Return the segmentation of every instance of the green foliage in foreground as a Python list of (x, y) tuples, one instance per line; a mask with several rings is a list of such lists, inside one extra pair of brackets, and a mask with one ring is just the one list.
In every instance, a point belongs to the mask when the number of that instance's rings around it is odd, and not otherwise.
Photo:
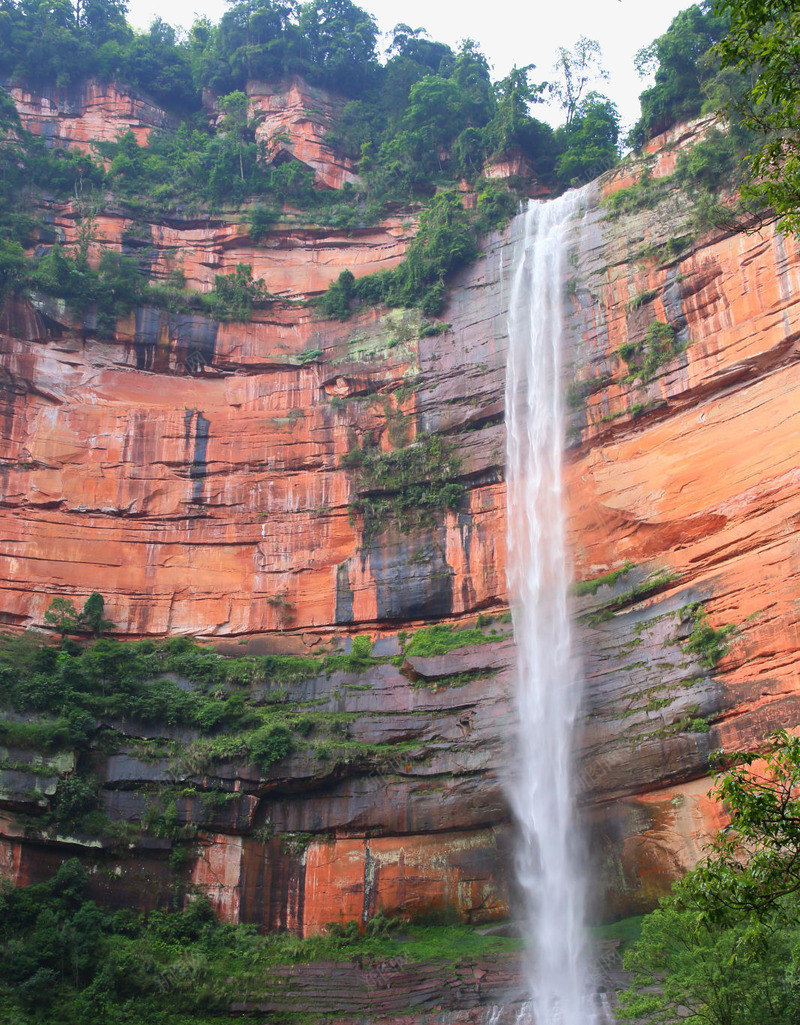
[(746, 90), (735, 97), (736, 106), (745, 126), (752, 131), (757, 141), (751, 166), (748, 192), (755, 204), (773, 207), (783, 230), (800, 234), (800, 81), (797, 74), (800, 61), (800, 14), (795, 0), (716, 0), (716, 6), (722, 14), (730, 18), (730, 32), (716, 46), (716, 56), (731, 73), (740, 75), (747, 85)]
[(108, 912), (87, 898), (85, 873), (75, 860), (65, 863), (49, 882), (19, 889), (0, 889), (0, 1020), (25, 1025), (36, 1022), (82, 1025), (89, 1021), (104, 1025), (196, 1025), (228, 1018), (231, 1003), (270, 992), (270, 967), (281, 964), (301, 964), (313, 961), (379, 960), (386, 957), (451, 962), (515, 948), (515, 941), (481, 936), (464, 926), (410, 926), (396, 939), (390, 921), (379, 915), (361, 936), (355, 924), (330, 929), (327, 935), (302, 940), (290, 934), (257, 935), (254, 927), (219, 923), (205, 899), (193, 900), (183, 912), (154, 911), (146, 918), (130, 911)]
[(800, 739), (784, 732), (775, 735), (773, 751), (761, 762), (756, 754), (732, 755), (733, 764), (719, 780), (716, 793), (730, 814), (731, 822), (711, 845), (708, 857), (673, 888), (673, 893), (643, 922), (642, 937), (626, 955), (625, 966), (636, 973), (634, 982), (623, 997), (621, 1019), (661, 1022), (695, 1021), (715, 1025), (794, 1025), (800, 1016), (800, 907), (796, 898), (800, 888)]

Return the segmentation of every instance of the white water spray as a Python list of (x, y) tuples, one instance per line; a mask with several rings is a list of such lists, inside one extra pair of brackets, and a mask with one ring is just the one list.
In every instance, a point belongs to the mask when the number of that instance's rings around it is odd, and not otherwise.
[(564, 310), (563, 294), (568, 228), (583, 204), (583, 192), (572, 192), (550, 202), (531, 202), (526, 213), (515, 265), (509, 315), (509, 349), (506, 391), (508, 521), (508, 575), (518, 656), (517, 699), (520, 728), (515, 769), (510, 790), (519, 829), (518, 880), (524, 900), (523, 920), (528, 946), (525, 968), (531, 998), (519, 1018), (537, 1025), (594, 1025), (596, 1018), (588, 971), (584, 918), (586, 889), (576, 836), (572, 758), (573, 731), (580, 698), (580, 679), (572, 648), (567, 596), (569, 580), (562, 490), (563, 412), (562, 350)]

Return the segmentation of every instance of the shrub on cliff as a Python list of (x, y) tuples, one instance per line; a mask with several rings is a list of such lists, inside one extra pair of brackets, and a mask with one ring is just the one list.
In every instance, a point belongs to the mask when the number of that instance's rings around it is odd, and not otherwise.
[(265, 771), (272, 765), (286, 758), (294, 750), (294, 743), (292, 731), (285, 724), (275, 724), (261, 729), (252, 735), (249, 742), (249, 753), (251, 758), (256, 765)]
[(19, 242), (2, 239), (0, 243), (0, 301), (16, 293), (23, 285), (27, 277), (27, 262), (23, 248)]
[(104, 618), (104, 599), (98, 592), (94, 592), (87, 598), (82, 610), (78, 612), (72, 601), (61, 597), (54, 598), (44, 615), (45, 624), (56, 630), (64, 636), (70, 633), (90, 632), (95, 636), (113, 628), (114, 623)]
[(446, 510), (459, 508), (466, 488), (459, 480), (460, 462), (451, 445), (440, 435), (419, 436), (413, 444), (387, 452), (356, 450), (345, 457), (347, 466), (355, 471), (358, 496), (350, 505), (351, 517), (359, 514), (363, 519), (363, 538), (368, 541), (384, 530), (393, 527), (405, 533), (417, 526), (430, 526), (441, 521)]
[(146, 283), (135, 260), (110, 250), (102, 250), (96, 270), (89, 264), (88, 243), (81, 242), (73, 251), (68, 251), (57, 245), (50, 248), (32, 272), (32, 283), (41, 290), (64, 299), (77, 319), (84, 319), (91, 309), (95, 311), (97, 333), (102, 337), (112, 336), (118, 318), (126, 315), (145, 299)]
[(391, 307), (418, 307), (428, 316), (435, 316), (443, 307), (446, 279), (456, 270), (471, 263), (479, 252), (476, 226), (462, 206), (459, 195), (454, 189), (438, 193), (421, 213), (418, 231), (409, 246), (405, 258), (396, 268), (355, 279), (350, 271), (344, 271), (319, 300), (319, 306), (326, 315), (346, 319), (355, 305), (371, 305), (381, 302)]
[(202, 306), (216, 319), (223, 321), (245, 321), (250, 318), (253, 308), (266, 305), (273, 300), (262, 279), (253, 279), (252, 265), (239, 263), (233, 272), (227, 275), (215, 275), (213, 291), (201, 294)]

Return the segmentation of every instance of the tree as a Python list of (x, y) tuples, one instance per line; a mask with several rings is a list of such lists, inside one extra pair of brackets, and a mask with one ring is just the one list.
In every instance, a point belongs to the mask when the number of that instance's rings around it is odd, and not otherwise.
[(217, 29), (201, 22), (193, 42), (199, 45), (201, 56), (195, 60), (201, 72), (198, 77), (209, 82), (213, 88), (227, 89), (233, 86), (244, 86), (248, 78), (259, 78), (270, 81), (278, 79), (291, 70), (292, 62), (300, 59), (300, 42), (295, 19), (297, 11), (297, 0), (242, 0), (231, 3), (230, 8), (223, 16)]
[(675, 124), (699, 114), (703, 108), (707, 84), (713, 80), (719, 68), (708, 52), (724, 35), (727, 27), (727, 19), (713, 12), (709, 0), (705, 0), (679, 13), (672, 21), (666, 32), (636, 54), (636, 69), (642, 78), (655, 72), (655, 82), (640, 95), (641, 116), (627, 140), (634, 146), (640, 146), (653, 136), (667, 130)]
[(426, 30), (422, 28), (413, 29), (407, 25), (400, 22), (392, 31), (392, 41), (387, 51), (388, 55), (404, 58), (435, 73), (439, 71), (443, 59), (453, 59), (453, 52), (450, 47), (442, 43), (431, 41)]
[(126, 20), (127, 0), (75, 0), (74, 7), (75, 28), (84, 31), (93, 45), (100, 46), (112, 39), (122, 43), (131, 35)]
[(750, 85), (738, 109), (745, 126), (753, 131), (757, 139), (757, 147), (752, 163), (750, 196), (777, 210), (780, 228), (800, 234), (800, 11), (795, 0), (715, 0), (719, 16), (731, 19), (728, 34), (718, 42), (715, 51), (724, 67), (736, 69), (747, 77)]
[(580, 103), (572, 120), (556, 131), (556, 141), (563, 149), (556, 165), (556, 173), (559, 181), (567, 186), (584, 184), (615, 165), (619, 157), (618, 147), (619, 135), (619, 114), (616, 107), (608, 98), (592, 92)]
[(551, 93), (560, 103), (565, 112), (567, 125), (574, 119), (582, 99), (590, 85), (597, 82), (608, 80), (609, 74), (602, 64), (602, 52), (598, 41), (581, 36), (571, 51), (563, 47), (558, 48), (558, 58), (554, 67), (557, 80), (549, 85)]
[(4, 239), (0, 239), (0, 301), (14, 295), (21, 287), (25, 280), (27, 272), (27, 263), (22, 245), (18, 242)]
[(75, 632), (78, 626), (79, 613), (71, 600), (56, 596), (51, 602), (44, 616), (45, 623), (65, 636), (69, 633)]
[(421, 213), (418, 233), (410, 244), (406, 258), (395, 270), (396, 277), (395, 294), (390, 298), (398, 304), (418, 300), (425, 315), (437, 315), (443, 302), (446, 277), (455, 270), (470, 263), (477, 255), (478, 249), (475, 234), (456, 191), (440, 191)]
[(676, 885), (671, 896), (661, 901), (659, 909), (645, 919), (642, 936), (626, 956), (626, 966), (636, 972), (635, 981), (623, 997), (623, 1015), (628, 1020), (647, 1016), (648, 1021), (698, 1020), (713, 1025), (796, 1024), (800, 1002), (797, 982), (800, 972), (800, 907), (796, 898), (800, 888), (800, 738), (784, 732), (774, 735), (772, 751), (764, 757), (751, 753), (732, 755), (732, 765), (718, 781), (716, 795), (730, 814), (730, 823), (711, 844), (708, 857)]
[(441, 166), (441, 160), (451, 142), (463, 127), (462, 96), (456, 84), (451, 80), (434, 75), (423, 78), (412, 87), (403, 123), (409, 147), (413, 149), (413, 158), (431, 166)]
[(245, 147), (248, 124), (249, 101), (244, 93), (238, 90), (220, 98), (219, 105), (222, 115), (219, 120), (219, 128), (229, 141), (232, 150), (238, 154), (240, 178), (244, 182), (243, 152)]
[(62, 597), (54, 597), (44, 616), (44, 622), (60, 633), (63, 637), (71, 633), (91, 632), (95, 637), (115, 626), (112, 622), (103, 618), (104, 608), (104, 599), (98, 592), (94, 592), (87, 598), (82, 610), (78, 612), (73, 602)]
[(521, 68), (513, 68), (509, 75), (495, 84), (494, 88), (496, 103), (495, 111), (484, 132), (490, 155), (496, 157), (509, 155), (516, 151), (522, 151), (535, 163), (545, 154), (553, 150), (551, 129), (531, 116), (529, 108), (532, 103), (540, 102), (546, 84), (531, 84), (530, 77), (535, 65), (529, 65)]
[(378, 30), (373, 17), (350, 0), (308, 0), (300, 9), (298, 24), (299, 34), (303, 41), (306, 66), (317, 80), (348, 95), (358, 94), (370, 79), (377, 66), (376, 53)]
[(487, 123), (493, 114), (496, 102), (494, 96), (488, 62), (473, 40), (466, 39), (461, 44), (449, 78), (458, 90), (460, 99), (460, 115), (467, 125), (482, 127)]
[(104, 598), (97, 592), (93, 592), (86, 601), (78, 618), (79, 624), (86, 627), (96, 637), (114, 627), (114, 623), (104, 618)]
[(196, 103), (197, 97), (192, 78), (187, 49), (180, 44), (177, 32), (173, 27), (157, 17), (153, 21), (147, 33), (137, 34), (127, 46), (121, 59), (125, 76), (131, 81), (139, 85), (150, 94), (170, 106), (190, 111)]

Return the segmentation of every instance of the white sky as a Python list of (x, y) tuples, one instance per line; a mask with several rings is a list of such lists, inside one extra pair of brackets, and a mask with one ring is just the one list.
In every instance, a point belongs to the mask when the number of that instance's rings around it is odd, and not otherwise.
[[(570, 47), (581, 34), (599, 40), (611, 79), (600, 88), (618, 104), (624, 125), (629, 126), (639, 117), (638, 95), (643, 85), (632, 66), (635, 52), (665, 31), (676, 12), (689, 6), (692, 0), (554, 0), (536, 5), (515, 0), (465, 0), (360, 0), (359, 5), (373, 14), (384, 33), (401, 21), (414, 28), (425, 27), (432, 38), (455, 46), (462, 38), (474, 38), (493, 67), (495, 77), (503, 77), (513, 65), (536, 64), (533, 81), (547, 80), (559, 45)], [(156, 14), (173, 24), (188, 27), (199, 13), (216, 21), (229, 6), (222, 0), (173, 0), (168, 5), (152, 0), (130, 0), (129, 19), (138, 28), (146, 28)], [(558, 114), (539, 108), (534, 115), (558, 123)]]

